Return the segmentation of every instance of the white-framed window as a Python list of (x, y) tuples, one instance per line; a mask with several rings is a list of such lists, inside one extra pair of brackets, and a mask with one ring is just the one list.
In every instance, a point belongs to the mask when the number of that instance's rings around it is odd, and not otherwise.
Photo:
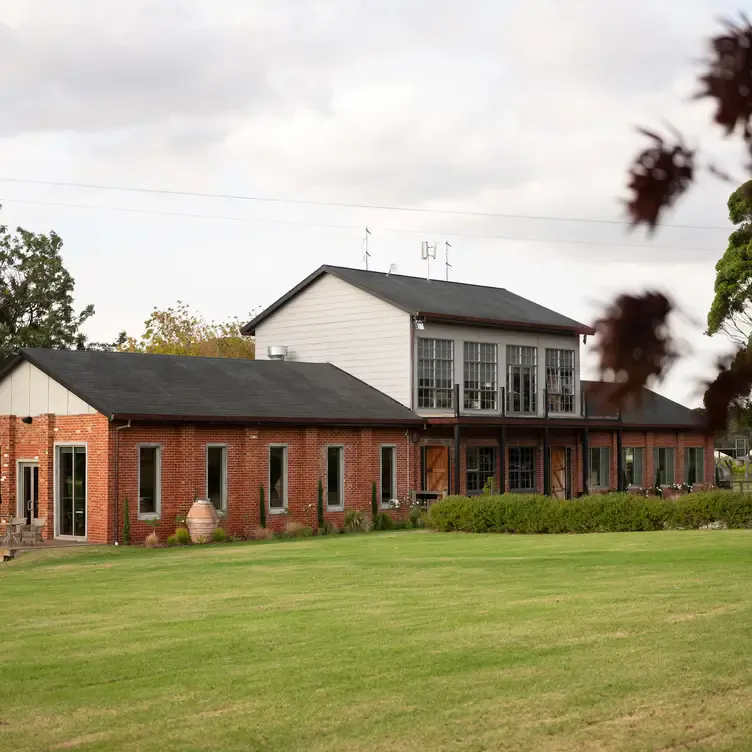
[(575, 350), (555, 349), (546, 349), (546, 385), (548, 397), (548, 411), (556, 413), (570, 413), (575, 411)]
[(397, 494), (397, 468), (396, 447), (392, 445), (382, 445), (380, 451), (380, 500), (382, 507), (387, 507), (392, 499), (396, 498)]
[(508, 454), (509, 478), (509, 487), (510, 491), (535, 493), (536, 487), (536, 461), (537, 447), (509, 447)]
[(162, 446), (153, 444), (141, 444), (137, 446), (138, 456), (138, 519), (158, 519), (161, 514), (161, 480)]
[(340, 509), (344, 508), (344, 446), (327, 446), (327, 463), (326, 496), (327, 507), (331, 509)]
[(673, 447), (654, 447), (654, 477), (656, 486), (670, 485), (675, 483), (675, 455)]
[(489, 478), (495, 479), (495, 448), (492, 446), (479, 446), (477, 447), (467, 447), (466, 454), (466, 488), (468, 493), (475, 493), (483, 491)]
[(507, 411), (511, 413), (532, 414), (537, 413), (537, 347), (508, 345), (506, 349), (507, 363)]
[(704, 447), (687, 447), (685, 450), (685, 482), (690, 485), (697, 484), (705, 483), (704, 454)]
[(644, 483), (644, 448), (640, 447), (623, 447), (623, 466), (625, 486), (642, 487)]
[(210, 444), (206, 448), (206, 496), (219, 511), (227, 511), (227, 466), (228, 450), (226, 445)]
[(589, 447), (589, 465), (588, 484), (590, 488), (610, 488), (610, 447)]
[(452, 409), (453, 405), (454, 357), (454, 340), (419, 338), (417, 343), (418, 357), (418, 408)]
[(285, 511), (288, 504), (288, 447), (284, 445), (270, 445), (268, 452), (268, 482), (269, 494), (268, 503), (270, 511), (275, 512)]
[(464, 342), (464, 409), (496, 410), (498, 389), (497, 380), (497, 345), (489, 343)]

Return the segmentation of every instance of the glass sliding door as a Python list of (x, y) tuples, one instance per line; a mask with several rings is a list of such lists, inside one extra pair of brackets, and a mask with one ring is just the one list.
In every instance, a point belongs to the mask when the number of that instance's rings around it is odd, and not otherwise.
[(57, 490), (58, 536), (86, 537), (86, 518), (87, 514), (86, 499), (86, 447), (80, 446), (58, 446), (57, 451), (58, 485)]

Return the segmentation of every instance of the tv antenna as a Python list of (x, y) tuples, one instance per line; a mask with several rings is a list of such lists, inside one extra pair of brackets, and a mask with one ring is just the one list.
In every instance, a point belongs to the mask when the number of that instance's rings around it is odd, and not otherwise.
[(362, 242), (362, 258), (364, 262), (366, 271), (369, 269), (369, 263), (370, 253), (368, 247), (368, 239), (371, 232), (367, 226), (365, 229), (365, 235)]
[(436, 244), (430, 245), (427, 241), (423, 241), (421, 248), (421, 258), (426, 261), (427, 265), (427, 281), (431, 282), (430, 281), (430, 260), (436, 258)]
[(449, 261), (449, 249), (453, 246), (447, 241), (445, 241), (445, 267), (446, 281), (449, 281), (449, 272), (452, 267)]

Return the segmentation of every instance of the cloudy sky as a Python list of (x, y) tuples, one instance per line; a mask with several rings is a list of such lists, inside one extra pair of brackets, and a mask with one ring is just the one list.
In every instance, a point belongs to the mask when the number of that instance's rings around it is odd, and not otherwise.
[[(616, 291), (660, 288), (672, 294), (687, 314), (679, 328), (693, 354), (659, 390), (689, 404), (697, 404), (696, 384), (725, 345), (700, 335), (712, 294), (715, 264), (726, 245), (728, 186), (706, 176), (654, 237), (626, 230), (621, 207), (625, 168), (640, 143), (633, 126), (673, 123), (712, 160), (734, 171), (740, 154), (709, 126), (710, 104), (691, 101), (697, 62), (719, 15), (734, 13), (740, 4), (717, 0), (415, 0), (252, 0), (116, 0), (0, 0), (0, 195), (2, 223), (40, 231), (55, 230), (65, 239), (64, 259), (77, 281), (77, 301), (97, 307), (87, 333), (96, 340), (112, 339), (120, 329), (139, 332), (151, 308), (184, 300), (209, 318), (242, 317), (268, 304), (322, 263), (360, 266), (364, 227), (370, 227), (371, 268), (421, 275), (420, 242), (451, 243), (452, 279), (503, 286), (582, 321), (591, 321)], [(254, 197), (268, 201), (67, 187), (52, 182)], [(352, 205), (387, 206), (424, 211), (397, 211)]]

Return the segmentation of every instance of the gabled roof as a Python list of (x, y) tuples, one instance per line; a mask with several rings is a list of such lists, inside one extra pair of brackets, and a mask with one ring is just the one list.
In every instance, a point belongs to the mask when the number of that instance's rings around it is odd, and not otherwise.
[[(695, 428), (699, 431), (704, 430), (703, 415), (681, 404), (671, 400), (651, 390), (644, 388), (639, 402), (634, 402), (621, 410), (621, 423), (625, 426), (634, 426), (680, 428)], [(582, 380), (582, 385), (586, 398), (587, 416), (592, 419), (603, 418), (617, 418), (616, 410), (605, 407), (604, 398), (612, 383)]]
[(567, 332), (583, 334), (595, 334), (594, 329), (502, 288), (437, 280), (428, 281), (422, 278), (342, 267), (323, 265), (271, 305), (244, 327), (242, 334), (254, 335), (256, 327), (323, 275), (330, 274), (384, 301), (413, 315), (431, 319), (509, 328)]
[(194, 357), (129, 353), (41, 349), (24, 349), (19, 355), (109, 418), (193, 421), (275, 422), (301, 424), (386, 424), (390, 425), (421, 424), (420, 418), (395, 400), (331, 364)]

